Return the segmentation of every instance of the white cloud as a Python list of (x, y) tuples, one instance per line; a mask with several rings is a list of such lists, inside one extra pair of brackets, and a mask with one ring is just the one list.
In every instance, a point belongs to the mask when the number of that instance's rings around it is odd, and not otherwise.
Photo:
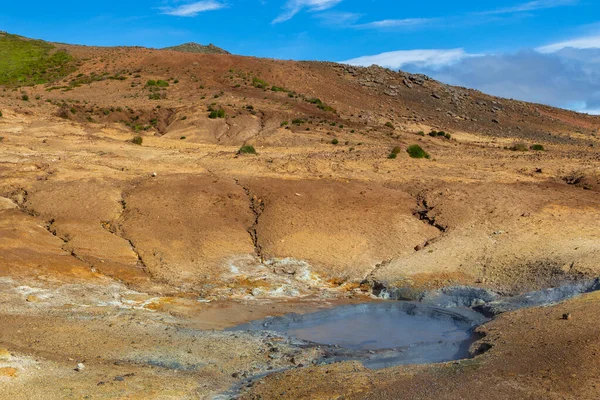
[(341, 62), (346, 64), (362, 66), (378, 65), (384, 67), (396, 69), (408, 64), (413, 64), (428, 68), (438, 68), (458, 62), (465, 58), (478, 56), (475, 54), (468, 54), (461, 48), (455, 49), (404, 50), (388, 52), (375, 55), (360, 57)]
[(537, 48), (536, 50), (542, 53), (552, 53), (567, 48), (583, 49), (587, 49), (600, 48), (600, 35), (595, 36), (590, 36), (578, 38), (573, 39), (548, 45)]
[(275, 24), (287, 21), (293, 18), (297, 14), (304, 9), (313, 12), (323, 11), (332, 8), (344, 0), (289, 0), (284, 7), (285, 11), (272, 21), (273, 24)]
[(221, 9), (226, 7), (225, 4), (212, 0), (205, 0), (192, 3), (185, 4), (175, 7), (166, 7), (161, 9), (163, 14), (174, 16), (185, 17), (193, 17), (197, 15), (202, 12), (211, 11)]
[(316, 15), (316, 17), (320, 19), (323, 24), (338, 27), (352, 27), (355, 22), (362, 17), (362, 14), (347, 12), (324, 12)]
[(510, 7), (502, 8), (494, 10), (486, 11), (478, 13), (479, 14), (487, 15), (500, 14), (506, 14), (524, 12), (567, 6), (577, 4), (579, 0), (536, 0), (523, 3)]
[(435, 19), (427, 18), (410, 18), (406, 19), (389, 19), (377, 21), (372, 22), (363, 24), (355, 25), (355, 28), (375, 29), (396, 28), (407, 28), (421, 26), (435, 21)]

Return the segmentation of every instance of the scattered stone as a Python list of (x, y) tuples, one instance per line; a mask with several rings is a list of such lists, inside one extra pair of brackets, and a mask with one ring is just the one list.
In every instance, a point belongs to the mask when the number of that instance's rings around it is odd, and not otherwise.
[(120, 382), (125, 380), (123, 376), (116, 376), (114, 379), (114, 381), (120, 381)]
[(492, 119), (491, 122), (498, 124), (500, 123), (499, 120), (495, 119)]
[(438, 94), (434, 92), (431, 96), (437, 99), (441, 99), (441, 98)]
[(34, 295), (30, 295), (26, 297), (26, 301), (31, 303), (35, 303), (39, 302), (40, 299), (36, 296)]
[(564, 315), (563, 313), (562, 319), (565, 320), (571, 320), (572, 318), (572, 317), (571, 313), (565, 313)]
[(152, 177), (156, 177), (157, 175), (156, 171), (155, 173), (154, 171), (152, 174)]
[(83, 371), (86, 367), (85, 366), (83, 363), (78, 363), (76, 367), (73, 369), (78, 372), (79, 372)]

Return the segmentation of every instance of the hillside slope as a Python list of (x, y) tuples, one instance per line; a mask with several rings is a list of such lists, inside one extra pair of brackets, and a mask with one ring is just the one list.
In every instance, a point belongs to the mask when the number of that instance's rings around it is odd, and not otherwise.
[[(243, 379), (318, 361), (321, 350), (296, 350), (282, 342), (279, 354), (269, 349), (275, 340), (248, 333), (206, 332), (270, 315), (308, 311), (343, 303), (363, 301), (390, 291), (405, 299), (416, 299), (429, 290), (464, 285), (511, 295), (600, 277), (600, 118), (545, 106), (493, 97), (474, 90), (449, 86), (423, 76), (374, 67), (360, 68), (325, 62), (300, 62), (130, 47), (107, 48), (44, 43), (42, 51), (22, 64), (26, 74), (12, 74), (0, 96), (0, 313), (7, 322), (0, 339), (8, 358), (0, 351), (0, 388), (15, 398), (60, 398), (98, 393), (106, 398), (211, 397), (240, 385)], [(498, 398), (515, 398), (511, 377), (540, 380), (535, 374), (549, 365), (573, 331), (590, 340), (577, 349), (598, 347), (597, 324), (593, 318), (581, 318), (562, 336), (543, 330), (543, 348), (531, 355), (528, 334), (519, 339), (512, 322), (523, 316), (534, 329), (559, 324), (552, 313), (567, 311), (564, 307), (512, 315), (496, 323), (514, 340), (508, 347), (500, 334), (488, 338), (494, 349), (480, 359), (506, 372), (498, 376)], [(353, 370), (345, 363), (326, 377), (356, 376), (386, 397), (391, 383), (447, 382), (443, 371), (406, 367), (411, 379)], [(591, 391), (587, 376), (598, 372), (589, 357), (579, 357), (589, 373), (572, 377), (571, 363), (556, 366), (554, 382), (567, 379)], [(311, 398), (311, 389), (329, 398), (344, 394), (343, 387), (314, 379), (314, 388), (287, 391), (288, 398)], [(536, 398), (542, 389), (559, 399), (565, 393), (562, 385), (522, 386), (517, 397)], [(41, 76), (40, 65), (59, 52), (69, 57), (68, 67)], [(282, 393), (277, 375), (255, 394)], [(572, 306), (585, 311), (599, 305), (597, 295)], [(310, 367), (288, 375), (291, 380), (310, 381)], [(484, 375), (464, 373), (460, 364), (455, 385)], [(410, 146), (420, 146), (430, 157), (411, 158)], [(89, 370), (75, 373), (76, 360), (84, 360)], [(11, 43), (21, 49), (31, 44), (23, 38)], [(520, 369), (524, 364), (541, 366), (536, 370)], [(447, 398), (465, 398), (459, 390)]]
[(229, 52), (212, 44), (207, 45), (203, 45), (193, 42), (185, 43), (180, 45), (163, 48), (165, 50), (172, 50), (176, 51), (193, 53), (210, 54), (230, 54)]

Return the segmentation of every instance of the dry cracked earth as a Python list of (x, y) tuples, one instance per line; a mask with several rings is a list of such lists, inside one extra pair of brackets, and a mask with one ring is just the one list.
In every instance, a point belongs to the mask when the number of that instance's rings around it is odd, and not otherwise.
[[(25, 88), (30, 101), (21, 100), (21, 90), (6, 89), (0, 100), (0, 397), (8, 399), (472, 399), (595, 399), (600, 397), (600, 298), (596, 291), (556, 304), (504, 313), (477, 329), (483, 337), (472, 349), (488, 349), (470, 360), (369, 370), (356, 361), (321, 365), (322, 349), (297, 347), (285, 336), (262, 332), (231, 332), (224, 329), (256, 319), (293, 312), (306, 313), (343, 304), (377, 301), (375, 288), (394, 289), (410, 300), (430, 290), (459, 286), (483, 288), (510, 296), (600, 277), (600, 118), (547, 107), (495, 98), (467, 89), (450, 87), (423, 77), (373, 67), (366, 69), (322, 63), (299, 63), (219, 55), (199, 55), (135, 48), (98, 48), (65, 46), (80, 61), (77, 70), (62, 82)], [(146, 80), (169, 80), (160, 100), (150, 100)], [(79, 74), (125, 76), (70, 86)], [(432, 158), (412, 159), (405, 149), (419, 143)], [(545, 151), (510, 151), (510, 146), (543, 144)], [(225, 109), (225, 118), (208, 119), (208, 107)], [(257, 88), (254, 77), (286, 91)], [(241, 145), (253, 145), (258, 154), (237, 154)], [(430, 130), (445, 130), (452, 138), (428, 136)], [(393, 147), (402, 149), (394, 160), (387, 157)], [(144, 138), (141, 146), (130, 142), (136, 134)]]

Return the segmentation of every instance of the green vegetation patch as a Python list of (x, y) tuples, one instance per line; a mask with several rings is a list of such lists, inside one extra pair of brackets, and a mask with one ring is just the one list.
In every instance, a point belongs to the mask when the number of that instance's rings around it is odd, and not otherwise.
[(543, 151), (545, 150), (543, 145), (539, 144), (534, 144), (530, 146), (530, 149), (534, 151)]
[(407, 148), (407, 152), (411, 158), (424, 158), (429, 159), (430, 155), (418, 145), (412, 145)]
[(225, 118), (226, 115), (225, 110), (220, 108), (221, 109), (215, 110), (209, 110), (210, 112), (209, 116), (208, 116), (210, 119)]
[(73, 57), (63, 50), (56, 50), (55, 46), (42, 41), (25, 39), (16, 35), (0, 33), (0, 85), (9, 86), (29, 86), (46, 83), (58, 80), (73, 72), (76, 67), (73, 61)]
[(238, 151), (238, 154), (257, 154), (257, 153), (254, 147), (250, 145), (244, 145), (246, 146), (242, 146)]

